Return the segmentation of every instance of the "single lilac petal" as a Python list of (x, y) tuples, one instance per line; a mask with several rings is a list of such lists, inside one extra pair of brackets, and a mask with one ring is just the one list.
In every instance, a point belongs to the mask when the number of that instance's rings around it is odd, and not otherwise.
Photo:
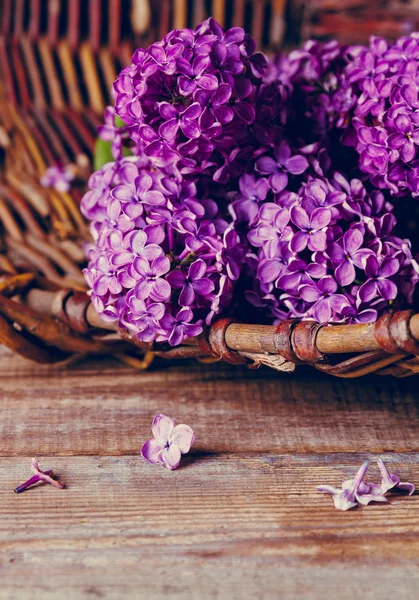
[(358, 291), (359, 297), (361, 301), (367, 303), (374, 299), (377, 295), (377, 282), (374, 280), (369, 280), (363, 284)]
[(413, 160), (415, 156), (416, 152), (416, 149), (414, 144), (412, 140), (411, 139), (404, 143), (404, 144), (401, 149), (401, 158), (407, 163)]
[(112, 196), (118, 200), (121, 201), (129, 201), (133, 198), (135, 197), (134, 190), (129, 186), (122, 184), (120, 184), (115, 187), (112, 191)]
[(284, 172), (276, 172), (271, 175), (269, 179), (269, 183), (272, 189), (277, 193), (283, 191), (286, 187), (288, 183), (288, 175)]
[(134, 253), (139, 254), (142, 252), (147, 241), (147, 234), (142, 230), (137, 230), (131, 238), (131, 247)]
[(322, 252), (326, 249), (327, 243), (327, 237), (326, 232), (322, 231), (317, 231), (312, 234), (308, 236), (308, 247), (313, 251), (318, 252)]
[(260, 158), (259, 158), (256, 164), (256, 169), (259, 173), (264, 174), (270, 174), (275, 172), (278, 170), (278, 166), (276, 161), (273, 158), (269, 157), (262, 157)]
[(255, 119), (256, 114), (255, 109), (253, 105), (246, 101), (247, 102), (240, 102), (235, 104), (235, 109), (238, 117), (247, 123), (252, 123)]
[(405, 134), (411, 131), (411, 122), (409, 118), (405, 115), (400, 114), (402, 115), (397, 116), (394, 122), (396, 128), (400, 133)]
[(310, 236), (305, 232), (303, 231), (298, 231), (300, 232), (295, 233), (292, 238), (290, 242), (290, 248), (293, 252), (297, 252), (298, 253), (303, 251), (307, 246), (308, 241)]
[(171, 470), (175, 470), (179, 465), (181, 458), (181, 451), (179, 447), (175, 444), (171, 444), (169, 447), (165, 447), (162, 451), (161, 457), (163, 463), (167, 469)]
[(270, 283), (276, 280), (279, 276), (282, 268), (282, 264), (278, 261), (267, 259), (260, 262), (258, 268), (258, 276), (261, 281), (265, 283)]
[(321, 294), (319, 290), (313, 285), (302, 285), (299, 289), (299, 293), (302, 299), (309, 303), (317, 302), (321, 296)]
[(182, 118), (187, 119), (197, 119), (200, 115), (202, 111), (202, 107), (201, 106), (198, 102), (194, 102), (193, 104), (189, 105), (186, 109), (182, 114)]
[(219, 82), (216, 76), (211, 74), (204, 74), (206, 75), (201, 75), (197, 80), (197, 84), (202, 88), (209, 90), (215, 90), (218, 86)]
[(195, 294), (194, 287), (190, 284), (186, 284), (182, 289), (182, 290), (179, 297), (179, 305), (182, 306), (191, 306), (193, 303), (195, 299)]
[(239, 27), (232, 27), (226, 31), (223, 39), (223, 43), (227, 45), (234, 44), (241, 44), (244, 40), (245, 36), (245, 32), (243, 28)]
[(361, 494), (357, 493), (359, 494), (356, 494), (356, 499), (359, 504), (363, 505), (367, 505), (371, 502), (387, 502), (387, 498), (383, 495), (371, 493), (372, 494), (365, 493)]
[(212, 102), (217, 105), (218, 104), (225, 104), (230, 98), (232, 94), (232, 89), (230, 85), (225, 83), (224, 83), (220, 85), (219, 86), (215, 91), (212, 98)]
[(324, 277), (318, 282), (318, 287), (323, 293), (328, 294), (333, 294), (336, 292), (337, 288), (337, 284), (333, 277), (329, 275)]
[(309, 166), (307, 158), (301, 155), (296, 155), (287, 160), (286, 164), (286, 168), (289, 173), (296, 175), (302, 174)]
[(418, 93), (417, 88), (412, 85), (403, 85), (401, 89), (400, 90), (400, 94), (410, 107), (416, 106), (418, 99)]
[(164, 122), (159, 128), (159, 133), (163, 138), (167, 140), (171, 140), (175, 138), (179, 128), (180, 122), (178, 119), (171, 119)]
[(415, 487), (414, 484), (407, 482), (399, 482), (396, 487), (396, 489), (403, 491), (408, 492), (408, 495), (413, 495), (415, 491)]
[(159, 111), (161, 116), (166, 120), (176, 119), (178, 112), (176, 108), (171, 104), (167, 102), (162, 102), (159, 107)]
[(201, 278), (201, 279), (194, 281), (192, 285), (194, 289), (197, 293), (201, 295), (206, 296), (212, 292), (214, 290), (215, 286), (212, 280), (208, 278)]
[(156, 190), (150, 190), (145, 193), (143, 199), (147, 204), (154, 205), (154, 206), (159, 205), (165, 204), (166, 201), (164, 196), (160, 191)]
[(387, 300), (393, 300), (397, 297), (398, 291), (397, 285), (393, 281), (389, 280), (378, 280), (377, 285), (379, 292), (382, 297)]
[(205, 275), (207, 267), (205, 263), (202, 259), (199, 259), (195, 261), (190, 265), (188, 275), (190, 279), (199, 279), (203, 277)]
[(163, 414), (157, 414), (153, 420), (151, 429), (154, 437), (157, 443), (162, 447), (163, 447), (169, 442), (170, 436), (175, 426), (175, 423), (173, 419)]
[(384, 259), (379, 268), (378, 273), (379, 277), (389, 277), (393, 276), (398, 272), (400, 265), (399, 261), (395, 258), (388, 257)]
[(355, 252), (359, 249), (363, 242), (363, 236), (361, 232), (357, 229), (351, 229), (344, 234), (343, 239), (343, 243), (344, 247), (349, 254), (351, 254)]
[(174, 289), (177, 289), (182, 288), (185, 283), (185, 276), (181, 271), (177, 270), (173, 270), (168, 274), (166, 278), (167, 280)]
[(162, 453), (163, 447), (154, 439), (150, 439), (152, 440), (147, 440), (144, 444), (141, 449), (141, 454), (143, 458), (154, 464), (162, 463)]
[(299, 206), (295, 206), (291, 208), (290, 216), (292, 221), (295, 225), (301, 229), (306, 231), (310, 229), (310, 220), (305, 210)]
[(339, 244), (335, 243), (332, 243), (328, 249), (328, 254), (332, 261), (334, 265), (338, 265), (342, 262), (346, 260), (346, 257), (344, 249)]
[(327, 226), (330, 222), (332, 215), (330, 210), (326, 208), (321, 207), (314, 210), (311, 216), (310, 220), (310, 224), (312, 228), (316, 230), (321, 229)]
[(175, 426), (170, 436), (169, 443), (177, 446), (182, 454), (188, 453), (195, 439), (195, 435), (191, 427), (184, 424), (180, 424)]
[(368, 278), (372, 278), (377, 276), (378, 274), (379, 268), (379, 264), (376, 256), (372, 255), (367, 258), (365, 264), (365, 272)]
[(338, 282), (341, 286), (347, 286), (351, 284), (355, 280), (356, 274), (354, 266), (350, 261), (345, 260), (336, 268), (335, 273), (336, 278)]
[(170, 262), (169, 258), (165, 256), (163, 256), (156, 258), (152, 263), (152, 268), (154, 275), (158, 277), (162, 276), (168, 272), (170, 268)]
[(162, 318), (165, 312), (165, 305), (161, 303), (155, 303), (148, 305), (147, 309), (149, 314), (155, 319), (158, 321)]
[(340, 491), (341, 490), (332, 486), (326, 485), (318, 485), (320, 486), (316, 486), (316, 490), (320, 492), (329, 494), (333, 495), (339, 493)]
[(153, 283), (150, 293), (150, 297), (154, 300), (160, 302), (165, 301), (169, 299), (171, 295), (171, 288), (169, 282), (161, 278), (157, 278)]
[(181, 121), (180, 126), (182, 131), (187, 138), (197, 138), (200, 136), (201, 132), (200, 128), (197, 122), (196, 122), (192, 120), (183, 120), (185, 121)]
[(332, 310), (331, 303), (326, 299), (320, 299), (312, 308), (313, 318), (319, 323), (323, 323), (325, 324), (330, 322), (332, 314)]

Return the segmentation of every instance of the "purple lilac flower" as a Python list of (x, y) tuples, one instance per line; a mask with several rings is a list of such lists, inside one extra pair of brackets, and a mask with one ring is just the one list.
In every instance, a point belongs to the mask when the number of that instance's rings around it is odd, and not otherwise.
[(345, 232), (340, 241), (331, 244), (329, 251), (329, 255), (334, 265), (336, 265), (335, 276), (338, 283), (342, 286), (348, 286), (354, 282), (356, 275), (355, 267), (361, 268), (365, 268), (365, 262), (367, 257), (373, 255), (372, 249), (362, 249), (361, 247), (364, 241), (364, 238), (360, 230), (354, 228)]
[(288, 174), (299, 175), (303, 173), (308, 167), (308, 162), (306, 157), (298, 154), (292, 155), (291, 149), (287, 142), (283, 141), (274, 151), (275, 159), (265, 156), (258, 159), (256, 163), (256, 170), (262, 174), (270, 174), (269, 183), (272, 189), (276, 192), (280, 192), (285, 189), (288, 183)]
[(368, 468), (370, 462), (365, 461), (358, 471), (348, 487), (340, 489), (325, 485), (317, 486), (317, 490), (320, 492), (331, 494), (336, 508), (342, 511), (346, 511), (357, 506), (358, 497), (358, 493)]
[(145, 459), (154, 464), (161, 464), (171, 471), (178, 468), (181, 459), (181, 455), (188, 453), (195, 439), (194, 433), (190, 426), (183, 424), (176, 425), (173, 419), (163, 414), (159, 414), (154, 417), (151, 429), (153, 434), (153, 439), (147, 440), (141, 450), (141, 454)]
[(346, 297), (342, 294), (337, 294), (338, 284), (331, 275), (322, 277), (318, 282), (312, 282), (309, 284), (304, 284), (299, 287), (299, 294), (301, 298), (312, 305), (310, 311), (314, 319), (320, 323), (329, 323), (332, 319), (334, 313), (340, 314), (343, 308), (347, 303)]
[(196, 294), (206, 296), (213, 292), (215, 286), (213, 281), (208, 277), (206, 277), (207, 266), (202, 259), (198, 259), (190, 265), (186, 274), (181, 270), (175, 270), (170, 273), (167, 278), (173, 289), (181, 289), (179, 300), (179, 304), (182, 306), (190, 306), (194, 301), (196, 297)]
[(168, 332), (168, 342), (171, 346), (175, 346), (181, 343), (185, 338), (194, 337), (202, 333), (203, 328), (201, 322), (192, 323), (193, 317), (193, 311), (188, 307), (183, 307), (174, 315), (166, 313), (161, 320), (161, 324), (163, 329)]
[(55, 165), (47, 168), (43, 176), (41, 177), (40, 182), (43, 187), (49, 187), (61, 192), (67, 192), (70, 190), (70, 186), (75, 177), (75, 173), (74, 166), (70, 164), (66, 165), (62, 165), (60, 162)]
[(258, 204), (266, 198), (269, 189), (267, 181), (262, 178), (258, 179), (253, 175), (245, 173), (239, 178), (239, 187), (240, 191), (235, 197), (234, 201), (231, 205), (234, 216), (240, 221), (247, 221), (251, 226), (258, 213)]
[(389, 278), (397, 274), (400, 267), (400, 263), (396, 258), (386, 257), (379, 261), (375, 255), (367, 257), (365, 264), (365, 272), (367, 280), (359, 290), (359, 297), (364, 302), (368, 302), (378, 296), (380, 296), (387, 300), (394, 300), (398, 294), (397, 285), (392, 281)]
[(301, 252), (307, 247), (313, 251), (325, 251), (327, 239), (326, 232), (326, 228), (329, 224), (331, 219), (331, 213), (329, 209), (323, 208), (316, 208), (310, 216), (303, 208), (295, 205), (291, 210), (291, 219), (295, 226), (300, 230), (292, 238), (290, 245), (291, 250), (295, 252)]

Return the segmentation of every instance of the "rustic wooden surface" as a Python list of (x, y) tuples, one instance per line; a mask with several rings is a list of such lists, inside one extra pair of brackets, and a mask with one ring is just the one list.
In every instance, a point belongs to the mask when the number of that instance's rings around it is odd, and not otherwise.
[[(266, 369), (255, 371), (220, 364), (211, 366), (187, 362), (140, 374), (112, 361), (92, 361), (66, 368), (40, 367), (0, 351), (0, 600), (109, 598), (250, 599), (319, 600), (324, 598), (417, 599), (419, 587), (419, 497), (391, 497), (388, 505), (373, 505), (344, 513), (336, 511), (330, 498), (314, 491), (318, 483), (338, 484), (352, 475), (366, 457), (382, 456), (404, 479), (419, 484), (419, 406), (417, 378), (402, 380), (376, 377), (346, 382), (303, 370), (294, 375), (282, 375)], [(149, 434), (151, 419), (159, 411), (192, 425), (198, 439), (179, 470), (172, 473), (142, 461), (137, 452)], [(16, 496), (12, 490), (29, 476), (30, 456), (37, 454), (43, 468), (53, 468), (67, 486), (63, 491), (45, 485)]]

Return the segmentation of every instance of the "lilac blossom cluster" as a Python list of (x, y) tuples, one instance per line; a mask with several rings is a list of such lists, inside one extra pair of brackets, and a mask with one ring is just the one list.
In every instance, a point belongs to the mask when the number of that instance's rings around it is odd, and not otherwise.
[(359, 153), (359, 168), (368, 175), (373, 185), (378, 188), (390, 190), (391, 194), (398, 196), (408, 194), (419, 196), (419, 103), (418, 98), (419, 68), (419, 33), (414, 33), (409, 36), (401, 37), (391, 46), (383, 38), (371, 37), (369, 47), (350, 47), (344, 52), (347, 63), (341, 77), (339, 88), (332, 96), (331, 100), (339, 109), (337, 98), (345, 89), (347, 101), (345, 108), (341, 113), (338, 125), (346, 128), (343, 139), (344, 143), (354, 147)]
[(220, 216), (217, 204), (211, 199), (199, 198), (195, 183), (182, 179), (175, 167), (157, 167), (152, 157), (124, 157), (117, 162), (106, 164), (90, 178), (88, 191), (82, 200), (82, 209), (85, 215), (92, 220), (91, 231), (94, 242), (89, 251), (89, 264), (83, 273), (91, 290), (92, 303), (103, 319), (118, 322), (120, 326), (132, 330), (142, 342), (166, 341), (171, 345), (180, 344), (185, 338), (199, 335), (205, 326), (231, 302), (233, 286), (241, 271), (245, 256), (245, 247), (241, 242), (239, 234)]
[[(247, 257), (252, 285), (245, 295), (249, 302), (278, 321), (288, 318), (313, 319), (320, 323), (341, 322), (373, 322), (379, 314), (397, 301), (400, 305), (411, 300), (419, 275), (418, 266), (412, 255), (409, 241), (394, 236), (395, 218), (379, 189), (368, 193), (361, 181), (355, 179), (348, 181), (338, 172), (331, 179), (309, 176), (296, 192), (284, 190), (277, 194), (273, 179), (254, 179), (254, 185), (269, 191), (253, 219), (248, 238), (253, 250)], [(258, 160), (256, 169), (263, 170), (262, 158)]]
[[(419, 272), (409, 241), (397, 236), (391, 195), (406, 192), (415, 164), (415, 127), (407, 127), (403, 144), (392, 127), (409, 119), (414, 124), (414, 49), (404, 38), (392, 48), (373, 38), (370, 49), (344, 48), (336, 42), (306, 42), (302, 48), (268, 62), (255, 48), (254, 40), (238, 27), (224, 32), (212, 18), (195, 28), (171, 31), (162, 41), (135, 52), (132, 65), (123, 69), (114, 85), (116, 106), (108, 108), (99, 135), (111, 145), (114, 159), (91, 176), (81, 210), (90, 221), (93, 240), (85, 273), (95, 307), (101, 316), (133, 331), (142, 342), (166, 341), (173, 345), (198, 334), (219, 315), (237, 309), (250, 320), (279, 321), (287, 318), (314, 319), (319, 322), (372, 322), (386, 309), (412, 303)], [(398, 75), (393, 70), (397, 44), (410, 57)]]
[(178, 161), (184, 173), (199, 173), (215, 165), (215, 180), (219, 179), (226, 168), (225, 164), (233, 150), (237, 149), (236, 136), (255, 121), (255, 103), (267, 63), (266, 59), (261, 53), (255, 52), (255, 42), (242, 28), (234, 27), (224, 32), (214, 19), (209, 19), (197, 27), (195, 31), (189, 29), (175, 30), (167, 34), (161, 42), (157, 42), (145, 49), (138, 49), (133, 56), (131, 65), (123, 69), (114, 84), (116, 113), (126, 125), (127, 132), (139, 150), (151, 157), (157, 157), (164, 163)]
[[(397, 225), (390, 194), (365, 174), (362, 158), (347, 145), (357, 123), (356, 111), (363, 100), (358, 99), (347, 74), (353, 69), (351, 58), (355, 50), (342, 47), (335, 41), (324, 43), (309, 40), (301, 49), (276, 57), (269, 66), (259, 98), (271, 96), (263, 136), (255, 132), (261, 143), (240, 178), (230, 209), (237, 227), (245, 227), (251, 248), (247, 256), (248, 288), (244, 297), (270, 321), (280, 321), (287, 318), (312, 319), (322, 323), (337, 322), (372, 322), (389, 306), (397, 308), (412, 302), (419, 275), (419, 267), (412, 254), (410, 242), (395, 235)], [(375, 152), (369, 145), (366, 151)]]

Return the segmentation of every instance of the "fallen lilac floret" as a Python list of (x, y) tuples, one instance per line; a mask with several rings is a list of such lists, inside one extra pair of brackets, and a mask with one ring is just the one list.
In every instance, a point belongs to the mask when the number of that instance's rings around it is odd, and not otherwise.
[(152, 425), (152, 431), (154, 438), (146, 441), (141, 450), (141, 454), (145, 459), (154, 464), (163, 464), (167, 469), (172, 470), (176, 469), (179, 465), (182, 454), (188, 453), (195, 439), (194, 431), (188, 425), (182, 424), (176, 425), (174, 420), (163, 414), (159, 414), (154, 417)]
[(332, 486), (326, 485), (317, 486), (317, 491), (332, 494), (335, 505), (338, 510), (346, 511), (357, 506), (356, 504), (367, 505), (371, 502), (387, 502), (385, 495), (390, 490), (395, 490), (406, 491), (411, 496), (415, 491), (415, 486), (408, 482), (401, 482), (400, 477), (396, 474), (390, 474), (384, 464), (383, 460), (378, 458), (377, 463), (382, 476), (381, 484), (371, 483), (364, 481), (364, 478), (369, 465), (369, 461), (365, 461), (353, 479), (345, 480), (342, 484), (342, 488), (336, 488)]
[(16, 488), (14, 489), (15, 493), (20, 493), (24, 491), (33, 485), (41, 481), (48, 483), (59, 489), (63, 489), (64, 485), (60, 481), (53, 479), (53, 470), (42, 471), (39, 467), (39, 463), (37, 458), (32, 458), (31, 469), (34, 474), (30, 479)]
[(333, 488), (335, 487), (325, 485), (317, 486), (318, 491), (331, 494), (333, 498), (335, 506), (338, 510), (346, 511), (357, 506), (357, 497), (358, 491), (362, 483), (369, 465), (369, 461), (365, 461), (356, 474), (353, 480), (349, 480), (343, 483), (349, 484), (347, 488)]

